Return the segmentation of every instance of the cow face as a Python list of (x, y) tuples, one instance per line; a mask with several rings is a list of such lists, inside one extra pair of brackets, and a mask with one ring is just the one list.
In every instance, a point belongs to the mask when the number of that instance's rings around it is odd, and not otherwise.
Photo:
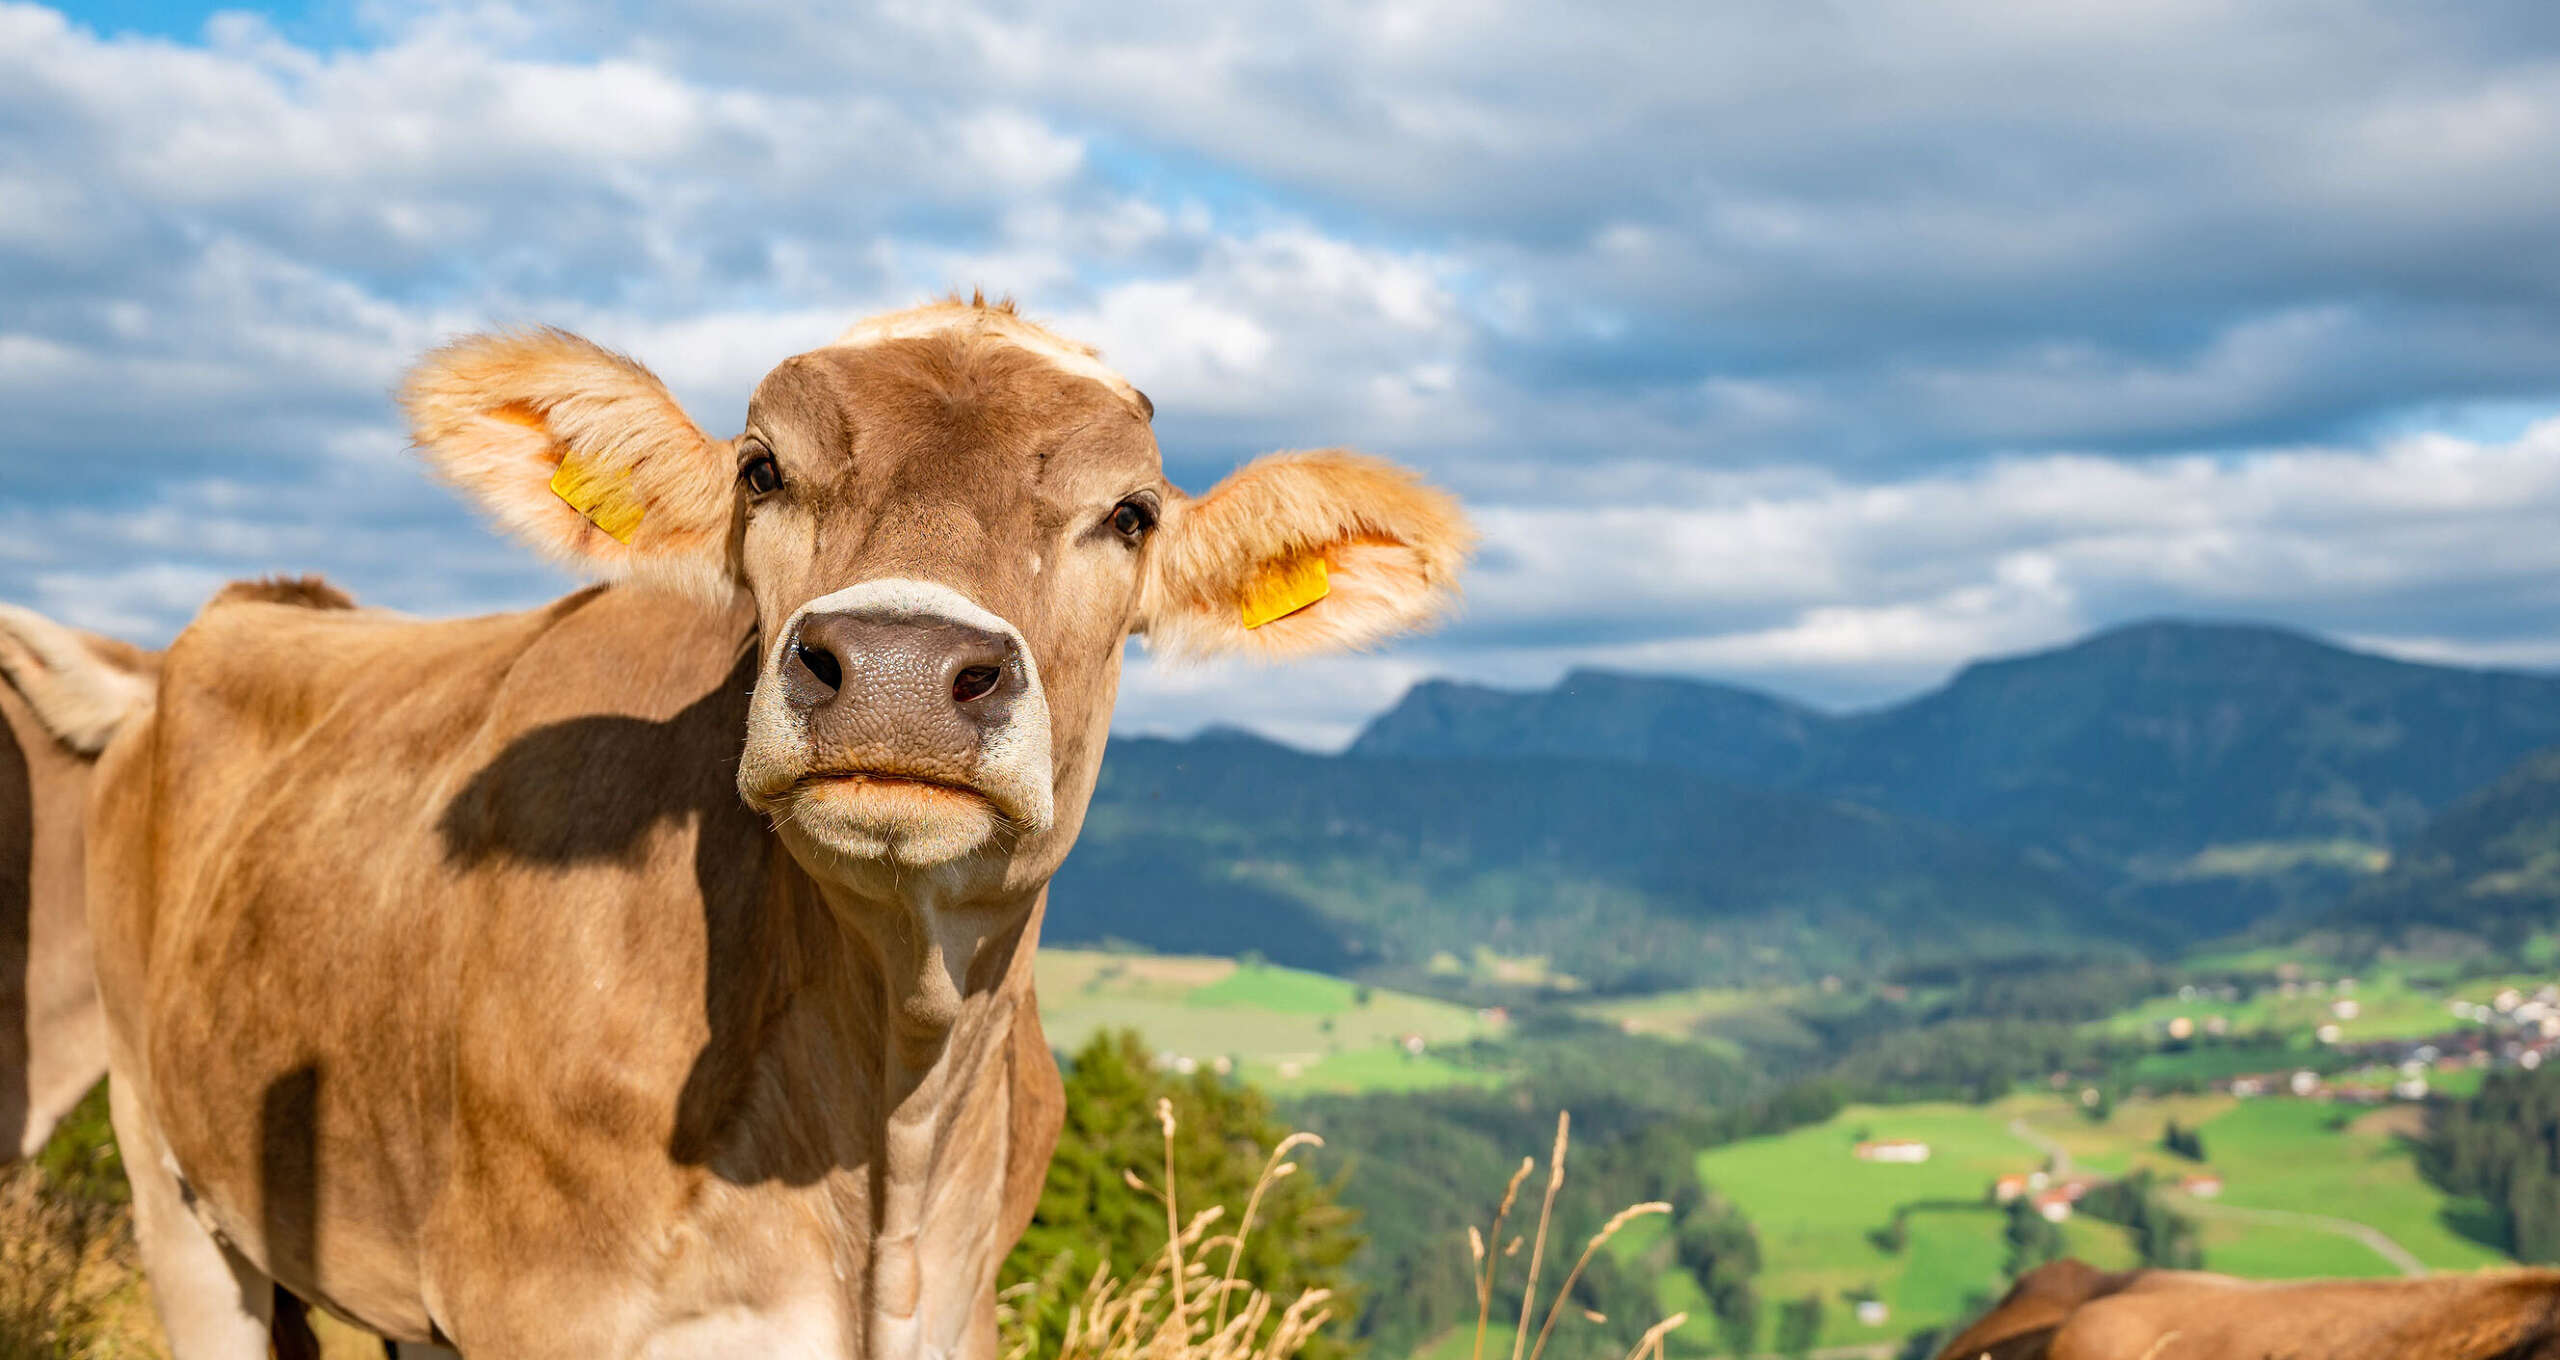
[(998, 307), (953, 303), (882, 317), (776, 367), (757, 387), (741, 434), (724, 441), (702, 434), (644, 368), (570, 335), (549, 331), (470, 338), (428, 356), (403, 389), (418, 443), (439, 468), (534, 545), (600, 573), (722, 600), (742, 589), (754, 601), (761, 662), (739, 769), (739, 789), (819, 878), (851, 885), (932, 882), (958, 897), (1022, 893), (1046, 881), (1075, 835), (1097, 771), (1128, 635), (1182, 656), (1242, 652), (1273, 658), (1362, 645), (1429, 620), (1448, 604), (1471, 534), (1452, 501), (1396, 468), (1344, 452), (1279, 455), (1251, 464), (1198, 500), (1165, 482), (1146, 399), (1092, 355)]

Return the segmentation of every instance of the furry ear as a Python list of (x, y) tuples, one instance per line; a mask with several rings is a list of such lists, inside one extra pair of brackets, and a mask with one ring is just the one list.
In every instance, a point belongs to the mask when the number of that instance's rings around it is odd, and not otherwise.
[(0, 684), (12, 684), (40, 722), (58, 741), (80, 756), (96, 756), (125, 721), (154, 702), (161, 657), (116, 641), (70, 629), (22, 607), (0, 602), (0, 678)]
[(1271, 455), (1233, 473), (1205, 498), (1168, 505), (1153, 545), (1139, 628), (1157, 651), (1190, 658), (1240, 652), (1271, 659), (1358, 648), (1427, 624), (1455, 603), (1458, 575), (1476, 536), (1454, 499), (1402, 468), (1344, 450)]
[(690, 421), (657, 378), (636, 362), (562, 330), (546, 329), (470, 336), (427, 354), (409, 374), (400, 393), (416, 443), (439, 474), (471, 496), (503, 526), (542, 552), (595, 573), (724, 600), (735, 587), (732, 542), (738, 505), (727, 443), (711, 439)]

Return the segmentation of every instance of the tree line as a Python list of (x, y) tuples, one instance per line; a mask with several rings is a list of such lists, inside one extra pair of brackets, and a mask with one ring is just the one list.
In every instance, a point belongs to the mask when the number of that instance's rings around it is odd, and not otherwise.
[(2560, 1263), (2560, 1153), (2560, 1072), (2545, 1070), (2491, 1072), (2475, 1096), (2434, 1106), (2419, 1163), (2430, 1178), (2452, 1194), (2475, 1196), (2485, 1202), (2494, 1243), (2523, 1262)]

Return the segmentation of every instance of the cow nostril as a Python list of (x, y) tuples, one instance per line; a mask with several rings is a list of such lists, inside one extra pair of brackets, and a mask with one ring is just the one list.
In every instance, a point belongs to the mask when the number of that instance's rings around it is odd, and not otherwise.
[(840, 689), (842, 684), (841, 662), (831, 653), (803, 642), (794, 648), (798, 658), (814, 677), (830, 690)]
[(996, 689), (1002, 678), (1001, 668), (993, 666), (975, 666), (961, 669), (954, 678), (952, 692), (955, 703), (966, 704), (984, 698)]

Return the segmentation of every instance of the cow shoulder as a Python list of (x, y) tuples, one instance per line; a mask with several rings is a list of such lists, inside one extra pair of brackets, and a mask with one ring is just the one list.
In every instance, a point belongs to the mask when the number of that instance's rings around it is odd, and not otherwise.
[(1986, 1355), (1998, 1360), (2042, 1356), (2054, 1332), (2083, 1302), (2121, 1290), (2142, 1272), (2103, 1272), (2075, 1259), (2066, 1258), (2042, 1265), (2021, 1275), (1999, 1302), (1941, 1349), (1942, 1360), (1977, 1360)]
[[(462, 1118), (563, 1120), (562, 1136), (701, 1153), (680, 1130), (679, 1108), (718, 1104), (726, 1093), (704, 1089), (709, 1060), (705, 1050), (750, 1039), (778, 986), (770, 975), (794, 959), (793, 940), (773, 935), (776, 847), (762, 820), (739, 801), (734, 781), (754, 663), (752, 621), (743, 609), (716, 609), (670, 594), (607, 587), (528, 645), (490, 698), (484, 718), (428, 813), (439, 870), (483, 918), (455, 959), (464, 1065), (474, 1081)], [(526, 1046), (521, 1035), (555, 1029), (567, 1013), (580, 1025), (565, 1042)]]

